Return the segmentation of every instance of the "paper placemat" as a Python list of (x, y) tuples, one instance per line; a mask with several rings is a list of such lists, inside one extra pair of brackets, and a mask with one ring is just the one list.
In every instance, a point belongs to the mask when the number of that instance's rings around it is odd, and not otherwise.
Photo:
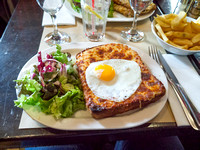
[(23, 110), (22, 114), (19, 126), (19, 129), (36, 128), (45, 128), (47, 127), (34, 120), (24, 111)]
[[(123, 23), (125, 22), (117, 23), (107, 23), (106, 32), (105, 38), (100, 42), (116, 42), (126, 44), (137, 48), (148, 53), (148, 46), (152, 45), (156, 45), (159, 49), (161, 49), (163, 53), (165, 53), (164, 49), (159, 45), (156, 39), (151, 31), (151, 23), (149, 19), (146, 19), (146, 20), (138, 22), (138, 29), (143, 30), (141, 31), (145, 32), (145, 37), (143, 41), (136, 43), (126, 41), (120, 36), (120, 32), (126, 28), (127, 31), (127, 28), (125, 27), (129, 27), (133, 24), (131, 23)], [(76, 26), (59, 26), (59, 30), (67, 33), (71, 36), (72, 42), (89, 42), (84, 36), (83, 32), (82, 21), (82, 20), (77, 18), (76, 22), (77, 20)], [(168, 101), (165, 106), (161, 112), (159, 113), (157, 117), (150, 121), (151, 123), (156, 122), (175, 122), (174, 117), (171, 110)], [(23, 111), (19, 127), (20, 129), (29, 128), (37, 128), (46, 127), (42, 125), (33, 120)], [(46, 49), (50, 47), (44, 42), (44, 39), (45, 35), (52, 31), (54, 29), (51, 27), (44, 27), (40, 45), (38, 51), (41, 51)]]
[[(199, 94), (200, 84), (200, 78), (198, 74), (192, 65), (189, 60), (186, 56), (180, 56), (169, 54), (164, 54), (164, 57), (174, 73), (180, 83), (183, 87), (188, 96), (193, 104), (200, 113), (200, 98)], [(177, 124), (181, 126), (182, 125), (189, 125), (188, 121), (185, 116), (181, 106), (180, 105), (178, 100), (174, 100), (176, 97), (174, 92), (172, 91), (174, 90), (170, 90), (169, 97), (169, 102), (176, 120)]]

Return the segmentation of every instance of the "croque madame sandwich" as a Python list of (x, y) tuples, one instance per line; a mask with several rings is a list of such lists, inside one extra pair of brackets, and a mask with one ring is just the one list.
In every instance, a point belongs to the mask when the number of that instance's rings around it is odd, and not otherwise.
[(102, 118), (109, 117), (126, 112), (133, 109), (142, 108), (149, 104), (159, 100), (163, 96), (165, 95), (166, 90), (163, 84), (153, 75), (151, 73), (147, 67), (143, 62), (137, 52), (133, 50), (126, 45), (120, 44), (112, 43), (110, 44), (102, 45), (91, 48), (84, 50), (76, 55), (76, 64), (77, 64), (86, 103), (86, 105), (91, 114), (95, 118)]

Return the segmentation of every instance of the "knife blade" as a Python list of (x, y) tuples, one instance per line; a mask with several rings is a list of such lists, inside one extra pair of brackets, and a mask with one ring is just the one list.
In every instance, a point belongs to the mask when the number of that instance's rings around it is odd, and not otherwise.
[(199, 53), (195, 53), (197, 54), (189, 55), (187, 56), (190, 61), (195, 69), (200, 76), (200, 54)]
[(191, 101), (184, 90), (182, 86), (179, 82), (169, 66), (162, 55), (160, 51), (158, 51), (158, 56), (161, 66), (162, 64), (163, 69), (166, 74), (168, 80), (175, 92), (180, 103), (187, 118), (191, 126), (196, 130), (200, 130), (200, 117), (197, 116), (200, 116), (200, 112), (198, 112), (194, 105), (193, 105)]

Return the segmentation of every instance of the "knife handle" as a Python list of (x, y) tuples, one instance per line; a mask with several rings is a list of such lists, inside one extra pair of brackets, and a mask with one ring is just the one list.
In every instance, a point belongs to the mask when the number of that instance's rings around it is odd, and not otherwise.
[(173, 89), (174, 90), (179, 101), (188, 120), (193, 128), (197, 130), (200, 130), (199, 125), (200, 127), (200, 123), (199, 120), (196, 116), (196, 113), (194, 112), (197, 112), (195, 107), (192, 106), (194, 105), (192, 105), (190, 100), (186, 93), (180, 84), (176, 84), (171, 80), (169, 78), (168, 82), (169, 81)]

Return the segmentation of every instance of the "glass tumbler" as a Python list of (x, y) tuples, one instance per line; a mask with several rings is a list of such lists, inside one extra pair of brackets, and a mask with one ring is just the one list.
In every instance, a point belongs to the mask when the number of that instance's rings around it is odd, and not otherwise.
[(82, 18), (84, 34), (86, 38), (90, 41), (94, 41), (95, 42), (101, 40), (105, 35), (106, 25), (107, 21), (107, 17), (109, 9), (110, 4), (110, 0), (81, 0), (81, 4)]

